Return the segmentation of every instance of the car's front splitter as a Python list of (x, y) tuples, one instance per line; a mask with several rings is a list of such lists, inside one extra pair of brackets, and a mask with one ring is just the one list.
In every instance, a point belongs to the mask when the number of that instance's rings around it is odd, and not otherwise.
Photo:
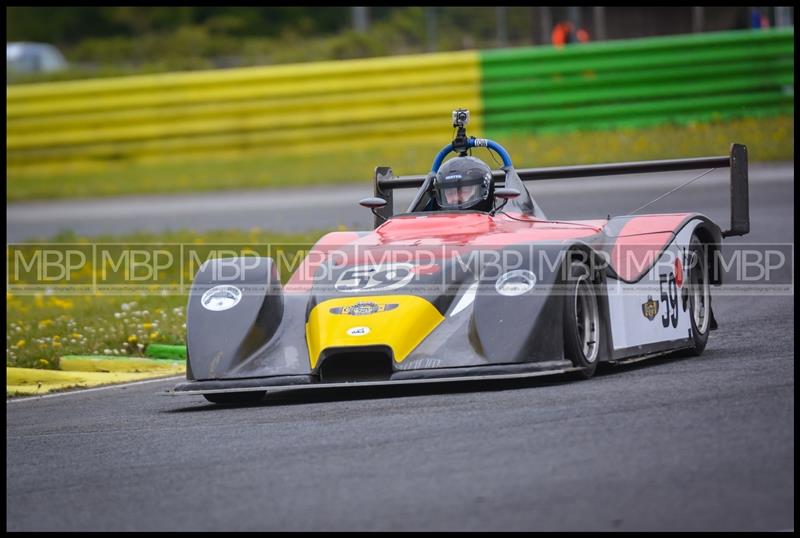
[(521, 379), (539, 376), (561, 374), (580, 370), (569, 361), (561, 360), (533, 363), (511, 364), (457, 368), (446, 368), (397, 371), (387, 380), (342, 382), (330, 383), (321, 382), (317, 376), (309, 375), (278, 376), (272, 377), (217, 380), (189, 381), (178, 385), (165, 393), (172, 396), (213, 394), (239, 392), (264, 391), (268, 392), (290, 390), (372, 387), (433, 383), (449, 383), (486, 380)]

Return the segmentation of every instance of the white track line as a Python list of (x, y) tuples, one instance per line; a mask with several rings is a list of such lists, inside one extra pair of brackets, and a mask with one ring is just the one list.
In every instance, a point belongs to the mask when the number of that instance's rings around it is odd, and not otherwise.
[(100, 387), (85, 389), (79, 389), (67, 392), (63, 392), (33, 396), (22, 396), (11, 399), (7, 399), (7, 404), (21, 402), (38, 400), (40, 399), (83, 394), (89, 392), (120, 388), (162, 381), (185, 379), (184, 375), (179, 376), (164, 377), (120, 384), (114, 384)]

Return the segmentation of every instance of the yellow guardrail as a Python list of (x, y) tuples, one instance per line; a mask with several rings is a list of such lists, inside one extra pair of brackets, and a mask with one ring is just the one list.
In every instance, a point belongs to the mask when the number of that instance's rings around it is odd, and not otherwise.
[(477, 53), (472, 51), (266, 67), (13, 86), (7, 88), (7, 164), (16, 168), (50, 163), (105, 160), (168, 159), (188, 155), (236, 151), (279, 151), (314, 146), (363, 148), (378, 144), (426, 142), (448, 139), (452, 134), (445, 120), (455, 105), (470, 108), (474, 116), (469, 132), (481, 135), (480, 68)]

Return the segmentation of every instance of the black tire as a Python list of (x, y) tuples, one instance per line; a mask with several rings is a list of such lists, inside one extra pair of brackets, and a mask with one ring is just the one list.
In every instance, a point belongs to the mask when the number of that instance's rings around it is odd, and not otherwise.
[(689, 351), (693, 355), (698, 356), (702, 354), (707, 344), (711, 325), (711, 302), (708, 261), (703, 244), (696, 236), (692, 236), (689, 247), (688, 258), (688, 272), (686, 285), (688, 296), (688, 312), (692, 328), (691, 333), (693, 344)]
[(590, 379), (595, 373), (599, 359), (599, 352), (601, 348), (603, 335), (602, 318), (597, 290), (597, 284), (592, 280), (588, 266), (578, 259), (572, 258), (569, 262), (567, 277), (565, 281), (565, 298), (563, 322), (564, 354), (566, 358), (572, 362), (575, 367), (582, 368), (576, 374), (579, 379)]
[(251, 392), (228, 393), (221, 393), (205, 394), (203, 395), (205, 399), (212, 403), (224, 405), (250, 405), (262, 402), (266, 392), (264, 391), (249, 391)]

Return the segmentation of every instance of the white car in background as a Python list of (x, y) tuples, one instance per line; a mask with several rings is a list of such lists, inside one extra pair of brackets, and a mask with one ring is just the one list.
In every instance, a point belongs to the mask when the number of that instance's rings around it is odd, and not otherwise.
[(12, 71), (18, 73), (44, 73), (61, 71), (67, 68), (68, 64), (61, 52), (55, 46), (45, 43), (21, 42), (7, 43), (7, 71)]

